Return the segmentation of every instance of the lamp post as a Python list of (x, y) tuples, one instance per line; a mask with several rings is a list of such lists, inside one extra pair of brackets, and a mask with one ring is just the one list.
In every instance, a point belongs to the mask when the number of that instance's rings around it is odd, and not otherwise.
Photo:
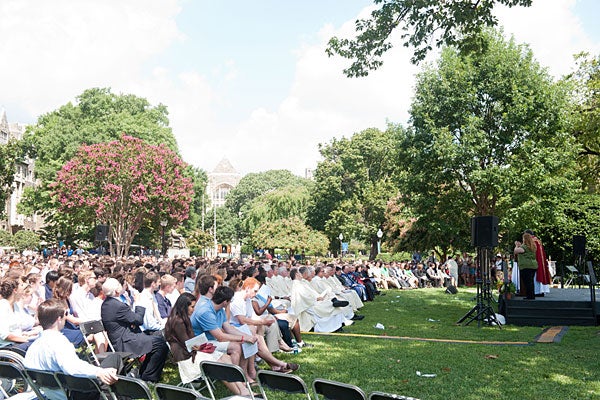
[(378, 255), (381, 251), (381, 239), (383, 235), (383, 231), (379, 228), (376, 234), (378, 239), (377, 246), (377, 253)]
[(343, 256), (343, 242), (342, 242), (344, 237), (342, 233), (340, 233), (338, 237), (340, 241), (340, 258), (344, 257)]
[(161, 220), (160, 223), (162, 229), (161, 232), (161, 255), (165, 256), (166, 250), (165, 231), (166, 225), (167, 227), (168, 221), (166, 220)]

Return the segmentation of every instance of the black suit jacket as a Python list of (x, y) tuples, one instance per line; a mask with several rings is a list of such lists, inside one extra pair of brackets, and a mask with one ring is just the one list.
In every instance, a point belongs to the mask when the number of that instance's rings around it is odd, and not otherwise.
[(102, 304), (101, 309), (101, 318), (108, 336), (116, 351), (127, 352), (133, 353), (136, 357), (150, 352), (152, 348), (152, 337), (143, 333), (139, 327), (143, 322), (145, 307), (136, 307), (134, 312), (124, 303), (113, 297), (107, 297)]

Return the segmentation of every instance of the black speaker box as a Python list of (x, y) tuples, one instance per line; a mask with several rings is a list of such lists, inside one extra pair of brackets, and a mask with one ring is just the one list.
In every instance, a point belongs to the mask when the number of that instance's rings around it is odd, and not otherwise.
[(445, 293), (450, 294), (456, 294), (458, 293), (458, 289), (454, 286), (452, 285), (450, 285), (446, 288)]
[(494, 216), (479, 216), (471, 218), (471, 245), (475, 247), (481, 247), (490, 248), (498, 246), (498, 217)]
[(107, 241), (108, 239), (109, 226), (107, 225), (97, 225), (95, 229), (95, 241), (98, 242)]
[(580, 235), (574, 235), (572, 241), (573, 248), (573, 252), (575, 256), (585, 256), (586, 238), (586, 236)]

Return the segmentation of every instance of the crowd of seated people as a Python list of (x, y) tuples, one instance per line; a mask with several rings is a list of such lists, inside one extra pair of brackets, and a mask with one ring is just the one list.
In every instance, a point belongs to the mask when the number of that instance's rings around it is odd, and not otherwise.
[[(261, 263), (238, 264), (200, 259), (164, 260), (129, 258), (125, 259), (80, 255), (59, 258), (27, 257), (13, 255), (0, 258), (0, 347), (24, 354), (44, 329), (59, 330), (64, 339), (56, 343), (69, 343), (64, 352), (69, 358), (35, 362), (42, 366), (46, 361), (62, 372), (69, 371), (75, 349), (85, 350), (86, 341), (94, 343), (95, 352), (104, 352), (109, 347), (101, 333), (84, 338), (79, 325), (87, 321), (102, 320), (110, 343), (116, 351), (128, 353), (139, 360), (138, 377), (149, 382), (159, 382), (170, 351), (184, 383), (200, 377), (199, 361), (206, 359), (238, 364), (244, 368), (251, 383), (256, 377), (254, 357), (259, 357), (274, 371), (293, 372), (299, 368), (298, 364), (281, 361), (273, 354), (279, 351), (292, 352), (297, 344), (297, 351), (309, 346), (302, 338), (299, 318), (291, 308), (291, 293), (274, 296), (266, 283), (268, 274), (273, 276), (273, 267), (263, 268)], [(40, 325), (38, 310), (43, 303), (51, 310), (47, 327)], [(188, 349), (184, 342), (202, 333), (206, 335), (208, 342)], [(234, 384), (227, 386), (234, 393), (245, 395), (245, 387)], [(245, 345), (257, 344), (255, 353), (241, 351)], [(100, 374), (103, 370), (83, 367), (79, 370)], [(339, 305), (330, 302), (332, 310), (337, 313)], [(352, 315), (352, 310), (345, 301), (345, 307)], [(283, 278), (295, 270), (285, 271)], [(85, 351), (80, 351), (81, 358), (85, 358)], [(304, 271), (305, 277), (309, 279), (309, 271)], [(61, 357), (59, 351), (51, 357)], [(282, 302), (275, 305), (275, 297)], [(223, 315), (230, 317), (221, 321)]]
[[(433, 260), (416, 260), (386, 263), (380, 261), (344, 262), (337, 260), (303, 265), (292, 260), (280, 261), (271, 259), (243, 261), (197, 258), (169, 260), (151, 257), (132, 257), (120, 259), (74, 253), (71, 257), (7, 256), (0, 257), (0, 347), (13, 349), (24, 353), (45, 328), (40, 325), (37, 313), (41, 304), (51, 299), (56, 303), (47, 304), (51, 317), (48, 325), (61, 332), (74, 349), (86, 345), (78, 325), (87, 321), (102, 320), (109, 339), (116, 351), (127, 352), (140, 359), (139, 376), (148, 382), (159, 382), (169, 354), (177, 366), (183, 383), (191, 382), (200, 376), (199, 362), (207, 359), (236, 364), (243, 368), (250, 382), (256, 378), (254, 358), (259, 357), (274, 371), (293, 372), (299, 368), (298, 364), (283, 362), (276, 357), (277, 352), (301, 351), (311, 345), (303, 340), (302, 332), (336, 332), (363, 318), (358, 312), (366, 302), (374, 301), (381, 289), (412, 289), (471, 283), (470, 271), (472, 260), (466, 257), (450, 257), (444, 264)], [(104, 352), (109, 347), (101, 333), (84, 338), (94, 343), (97, 352)], [(201, 334), (206, 335), (206, 343), (188, 347), (185, 342)], [(244, 395), (246, 390), (242, 385), (227, 384), (232, 393)], [(64, 318), (56, 324), (54, 313), (65, 311)]]

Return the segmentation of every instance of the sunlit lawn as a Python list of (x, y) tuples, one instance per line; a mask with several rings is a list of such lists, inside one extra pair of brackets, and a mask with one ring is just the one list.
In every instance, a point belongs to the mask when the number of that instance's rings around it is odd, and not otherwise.
[[(376, 390), (427, 399), (600, 399), (600, 336), (598, 327), (571, 327), (560, 343), (544, 344), (533, 343), (535, 338), (544, 328), (505, 326), (501, 329), (485, 325), (479, 328), (476, 321), (466, 326), (457, 326), (456, 322), (474, 306), (474, 289), (461, 289), (457, 295), (449, 295), (439, 288), (407, 291), (390, 290), (371, 303), (367, 303), (360, 313), (367, 317), (346, 328), (343, 335), (305, 334), (305, 340), (316, 345), (295, 356), (277, 353), (277, 357), (302, 364), (297, 374), (310, 386), (314, 378), (319, 377), (357, 385), (368, 393)], [(163, 381), (178, 383), (178, 375), (173, 367), (166, 369)], [(286, 399), (294, 396), (273, 393), (269, 398)], [(506, 344), (467, 343), (463, 341), (502, 342)], [(424, 374), (436, 374), (433, 378), (418, 376), (417, 370)], [(443, 339), (449, 342), (424, 341), (417, 339)], [(376, 322), (385, 325), (384, 330), (374, 328)], [(376, 335), (381, 337), (361, 337), (352, 335)]]

